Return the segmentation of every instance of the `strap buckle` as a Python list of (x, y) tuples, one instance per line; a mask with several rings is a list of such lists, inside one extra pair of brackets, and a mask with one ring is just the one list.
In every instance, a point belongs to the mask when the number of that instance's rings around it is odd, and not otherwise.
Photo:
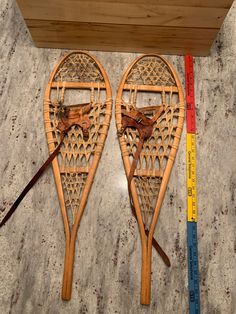
[(140, 117), (136, 117), (135, 120), (137, 123), (141, 123), (143, 119)]

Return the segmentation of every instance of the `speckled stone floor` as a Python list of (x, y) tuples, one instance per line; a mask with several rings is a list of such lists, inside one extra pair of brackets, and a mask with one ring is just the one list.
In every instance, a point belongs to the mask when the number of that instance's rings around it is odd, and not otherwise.
[[(67, 313), (129, 314), (136, 313), (188, 313), (188, 300), (186, 254), (186, 197), (185, 174), (185, 133), (182, 138), (156, 231), (159, 240), (171, 257), (172, 267), (168, 270), (157, 255), (153, 252), (152, 301), (150, 307), (140, 306), (140, 242), (137, 225), (131, 215), (125, 178), (113, 117), (106, 144), (77, 237), (72, 298), (70, 302), (60, 300), (64, 253), (64, 231), (51, 169), (49, 169), (40, 181), (27, 196), (6, 226), (0, 230), (0, 313), (29, 314), (46, 313), (50, 314)], [(195, 69), (197, 121), (197, 163), (199, 220), (198, 224), (201, 302), (202, 314), (236, 314), (236, 241), (235, 237), (236, 217), (236, 12), (236, 2), (229, 13), (208, 57), (195, 59)], [(18, 194), (48, 155), (43, 123), (43, 94), (52, 68), (64, 51), (60, 50), (41, 49), (35, 48), (14, 0), (0, 0), (0, 161), (0, 212), (2, 217)], [(114, 98), (121, 75), (137, 54), (93, 52), (106, 69), (112, 85)], [(179, 56), (166, 56), (176, 69), (184, 85), (184, 59)]]

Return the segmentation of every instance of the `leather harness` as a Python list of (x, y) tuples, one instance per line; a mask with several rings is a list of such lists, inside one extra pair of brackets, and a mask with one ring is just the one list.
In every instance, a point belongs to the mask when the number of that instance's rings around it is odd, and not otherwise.
[(3, 219), (0, 224), (0, 228), (6, 223), (15, 211), (23, 199), (30, 190), (42, 175), (54, 159), (58, 154), (60, 150), (64, 138), (72, 126), (77, 125), (81, 127), (83, 134), (84, 141), (88, 140), (89, 133), (89, 129), (91, 124), (88, 114), (92, 108), (92, 103), (78, 104), (77, 105), (65, 106), (57, 103), (59, 106), (57, 113), (57, 117), (59, 121), (57, 127), (60, 132), (60, 141), (57, 147), (29, 182), (18, 197), (9, 210)]
[[(127, 179), (128, 181), (128, 189), (130, 200), (131, 209), (134, 216), (137, 221), (137, 217), (133, 201), (131, 190), (131, 184), (137, 165), (144, 143), (144, 141), (151, 137), (153, 130), (153, 126), (156, 121), (160, 116), (163, 113), (164, 109), (163, 105), (156, 107), (150, 106), (145, 108), (133, 109), (129, 112), (125, 110), (121, 110), (122, 118), (121, 122), (122, 126), (118, 132), (118, 136), (122, 136), (125, 131), (127, 127), (132, 127), (136, 128), (138, 132), (140, 137), (134, 157), (131, 166), (129, 174)], [(163, 260), (166, 265), (170, 268), (170, 261), (168, 257), (161, 247), (153, 236), (152, 240), (152, 244)], [(155, 115), (151, 118), (146, 117), (144, 113), (149, 112), (155, 110)], [(149, 231), (145, 226), (145, 232), (148, 237)]]

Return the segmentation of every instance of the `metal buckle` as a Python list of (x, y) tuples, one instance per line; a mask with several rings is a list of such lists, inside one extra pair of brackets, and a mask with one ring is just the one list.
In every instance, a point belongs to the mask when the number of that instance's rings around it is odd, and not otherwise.
[(135, 121), (138, 123), (141, 123), (143, 119), (141, 117), (137, 117), (136, 119), (135, 117)]

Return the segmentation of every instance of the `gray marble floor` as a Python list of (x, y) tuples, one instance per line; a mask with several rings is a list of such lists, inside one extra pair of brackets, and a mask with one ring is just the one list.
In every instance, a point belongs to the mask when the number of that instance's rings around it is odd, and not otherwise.
[[(60, 298), (64, 253), (64, 231), (51, 169), (47, 171), (41, 180), (27, 196), (7, 225), (0, 230), (0, 313), (29, 314), (46, 313), (50, 314), (65, 313), (118, 313), (122, 314), (131, 313), (188, 313), (186, 250), (186, 197), (185, 174), (185, 134), (183, 135), (156, 231), (159, 240), (171, 257), (172, 267), (168, 270), (157, 255), (153, 253), (152, 302), (148, 308), (139, 304), (140, 286), (140, 242), (137, 225), (131, 215), (124, 172), (113, 117), (108, 138), (78, 234), (76, 250), (72, 301), (63, 303)], [(236, 215), (236, 4), (230, 11), (208, 57), (195, 59), (195, 69), (197, 120), (197, 160), (199, 223), (199, 256), (201, 283), (201, 305), (203, 314), (236, 314), (236, 241), (235, 237)], [(0, 0), (0, 161), (0, 212), (2, 216), (17, 195), (48, 155), (43, 123), (43, 94), (51, 70), (64, 50), (39, 49), (34, 46), (14, 0)], [(112, 85), (114, 98), (121, 76), (128, 64), (135, 58), (136, 54), (93, 52), (106, 69)], [(184, 85), (184, 59), (179, 56), (165, 56), (175, 66)]]

